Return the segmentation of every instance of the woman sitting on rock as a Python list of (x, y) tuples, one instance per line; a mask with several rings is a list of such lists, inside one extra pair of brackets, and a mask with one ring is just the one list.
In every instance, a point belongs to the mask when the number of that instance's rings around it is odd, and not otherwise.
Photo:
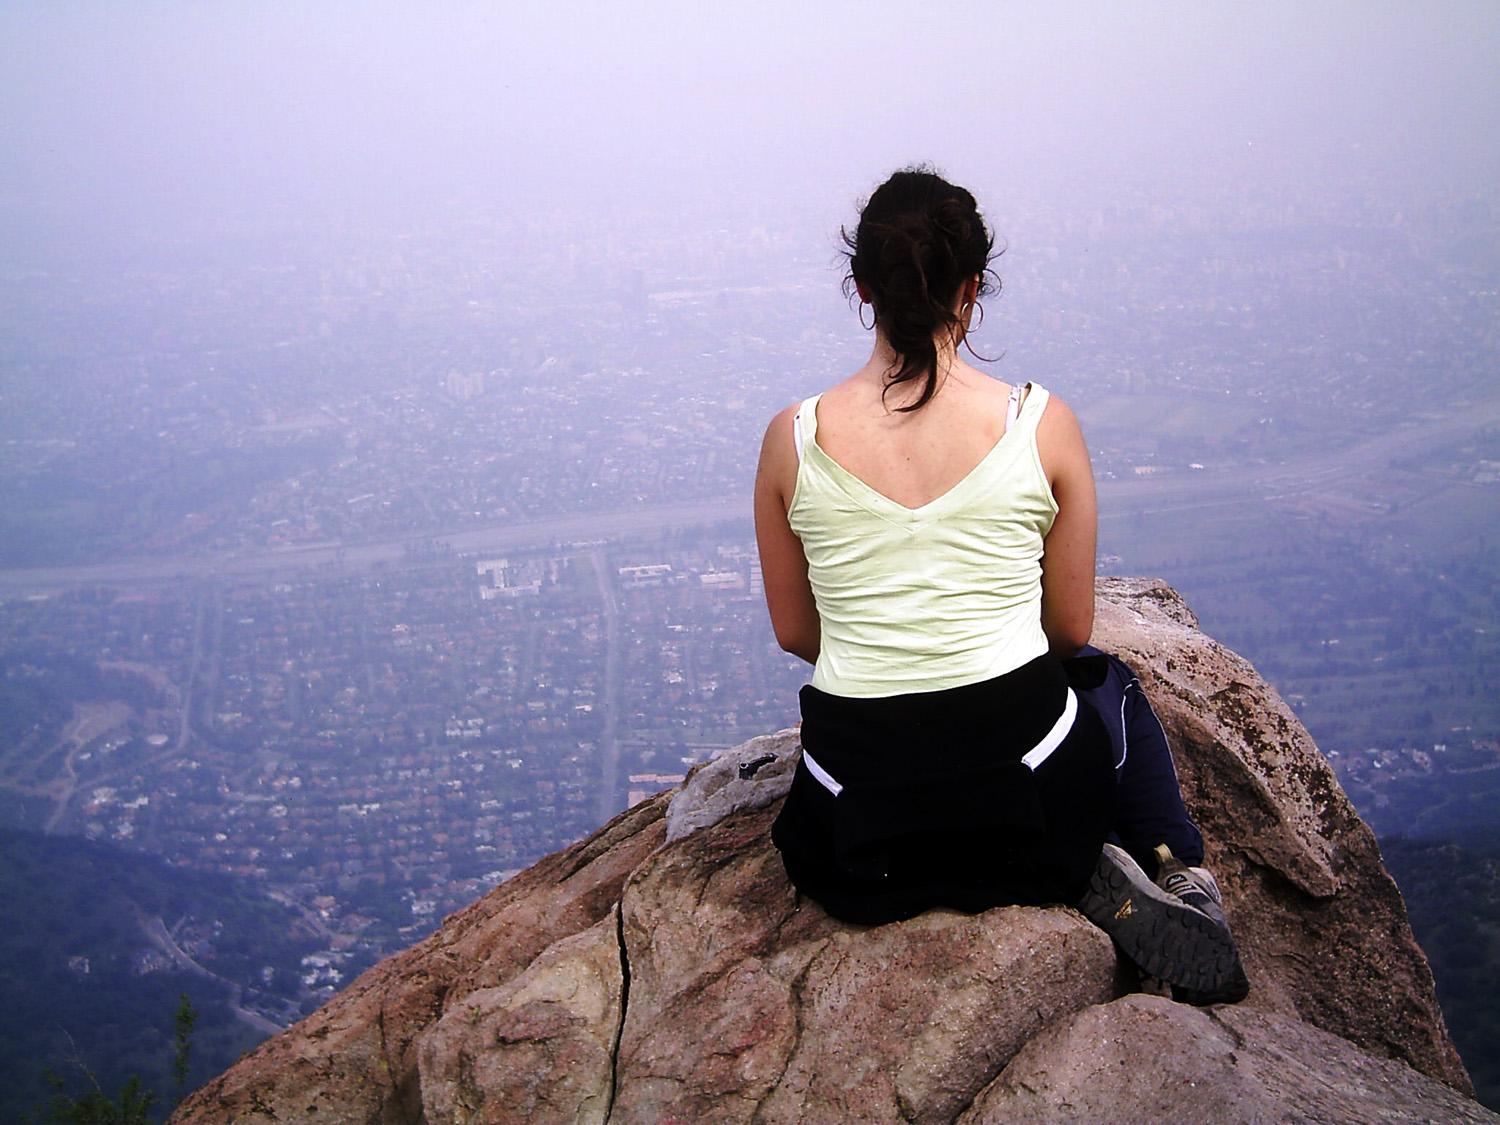
[[(970, 193), (926, 170), (900, 170), (872, 194), (850, 236), (847, 284), (872, 311), (875, 342), (869, 362), (842, 383), (776, 415), (766, 432), (755, 491), (755, 515), (766, 597), (778, 643), (815, 666), (801, 697), (803, 758), (772, 834), (793, 884), (842, 920), (870, 924), (905, 918), (937, 905), (975, 911), (1006, 903), (1076, 903), (1141, 969), (1197, 1002), (1240, 999), (1248, 988), (1211, 877), (1201, 869), (1201, 839), (1184, 810), (1164, 735), (1122, 743), (1128, 729), (1149, 730), (1154, 719), (1125, 667), (1099, 654), (1077, 660), (1093, 629), (1097, 511), (1089, 457), (1074, 412), (1038, 384), (1005, 384), (968, 365), (957, 355), (990, 277), (993, 241)], [(1112, 693), (1111, 716), (1120, 715), (1118, 745), (1085, 691)]]

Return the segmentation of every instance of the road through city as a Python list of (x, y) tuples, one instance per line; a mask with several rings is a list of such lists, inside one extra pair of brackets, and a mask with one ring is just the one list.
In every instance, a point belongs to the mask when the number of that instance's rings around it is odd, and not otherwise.
[[(314, 574), (356, 573), (377, 565), (400, 565), (421, 557), (421, 547), (435, 543), (455, 555), (482, 555), (557, 547), (585, 553), (600, 543), (621, 537), (659, 535), (673, 530), (750, 520), (749, 495), (647, 505), (633, 509), (573, 514), (538, 521), (409, 536), (361, 543), (324, 542), (295, 547), (126, 559), (81, 565), (0, 570), (0, 597), (22, 596), (87, 585), (144, 585), (201, 580), (273, 579)], [(1262, 465), (1177, 471), (1099, 482), (1101, 516), (1105, 521), (1138, 513), (1282, 502), (1306, 495), (1338, 495), (1341, 490), (1374, 479), (1374, 474), (1418, 453), (1438, 454), (1476, 433), (1500, 423), (1500, 397), (1445, 416), (1415, 418), (1396, 429), (1341, 448)]]

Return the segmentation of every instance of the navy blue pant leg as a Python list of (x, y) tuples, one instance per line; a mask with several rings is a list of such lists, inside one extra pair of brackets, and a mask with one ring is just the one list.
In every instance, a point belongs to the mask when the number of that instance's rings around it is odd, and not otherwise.
[(1078, 656), (1066, 663), (1070, 681), (1083, 699), (1095, 708), (1108, 729), (1115, 754), (1117, 797), (1114, 837), (1153, 878), (1156, 872), (1155, 845), (1165, 842), (1177, 858), (1190, 865), (1202, 864), (1204, 854), (1202, 836), (1186, 810), (1166, 734), (1132, 670), (1118, 658), (1087, 645)]

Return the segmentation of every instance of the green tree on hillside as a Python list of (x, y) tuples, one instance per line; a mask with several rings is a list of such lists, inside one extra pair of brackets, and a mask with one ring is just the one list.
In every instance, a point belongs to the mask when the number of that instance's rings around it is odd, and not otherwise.
[[(74, 1061), (90, 1087), (81, 1095), (68, 1094), (65, 1081), (49, 1069), (45, 1079), (54, 1092), (44, 1115), (36, 1125), (151, 1125), (150, 1112), (156, 1101), (156, 1095), (144, 1088), (139, 1075), (131, 1075), (113, 1098), (106, 1094), (92, 1071), (80, 1059)], [(172, 1070), (179, 1098), (185, 1091), (191, 1048), (191, 1037), (199, 1015), (186, 993), (180, 995), (175, 1017), (175, 1048)]]
[(134, 1075), (126, 1081), (115, 1098), (111, 1099), (98, 1085), (92, 1073), (84, 1070), (92, 1087), (81, 1096), (68, 1095), (62, 1079), (50, 1072), (47, 1077), (55, 1092), (44, 1116), (38, 1125), (152, 1125), (148, 1114), (156, 1099), (151, 1092), (143, 1090), (140, 1079)]

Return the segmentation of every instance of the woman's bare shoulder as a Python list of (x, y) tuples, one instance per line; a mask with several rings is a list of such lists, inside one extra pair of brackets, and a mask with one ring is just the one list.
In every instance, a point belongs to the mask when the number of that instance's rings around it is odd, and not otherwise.
[(1080, 465), (1086, 469), (1088, 464), (1088, 454), (1078, 417), (1070, 405), (1063, 398), (1049, 392), (1043, 411), (1037, 425), (1037, 450), (1049, 479), (1056, 480), (1059, 472), (1065, 472)]
[(795, 416), (802, 406), (801, 401), (789, 405), (776, 413), (770, 420), (766, 428), (762, 445), (762, 455), (763, 461), (768, 453), (774, 453), (779, 447), (784, 446), (791, 452), (796, 452), (792, 447)]
[(1067, 401), (1049, 389), (1046, 393), (1046, 400), (1039, 422), (1039, 432), (1049, 432), (1057, 434), (1080, 430), (1080, 424), (1076, 413)]
[(775, 496), (784, 508), (795, 486), (798, 459), (795, 441), (794, 418), (801, 404), (794, 403), (779, 411), (768, 423), (761, 446), (755, 485), (757, 512), (763, 495)]

